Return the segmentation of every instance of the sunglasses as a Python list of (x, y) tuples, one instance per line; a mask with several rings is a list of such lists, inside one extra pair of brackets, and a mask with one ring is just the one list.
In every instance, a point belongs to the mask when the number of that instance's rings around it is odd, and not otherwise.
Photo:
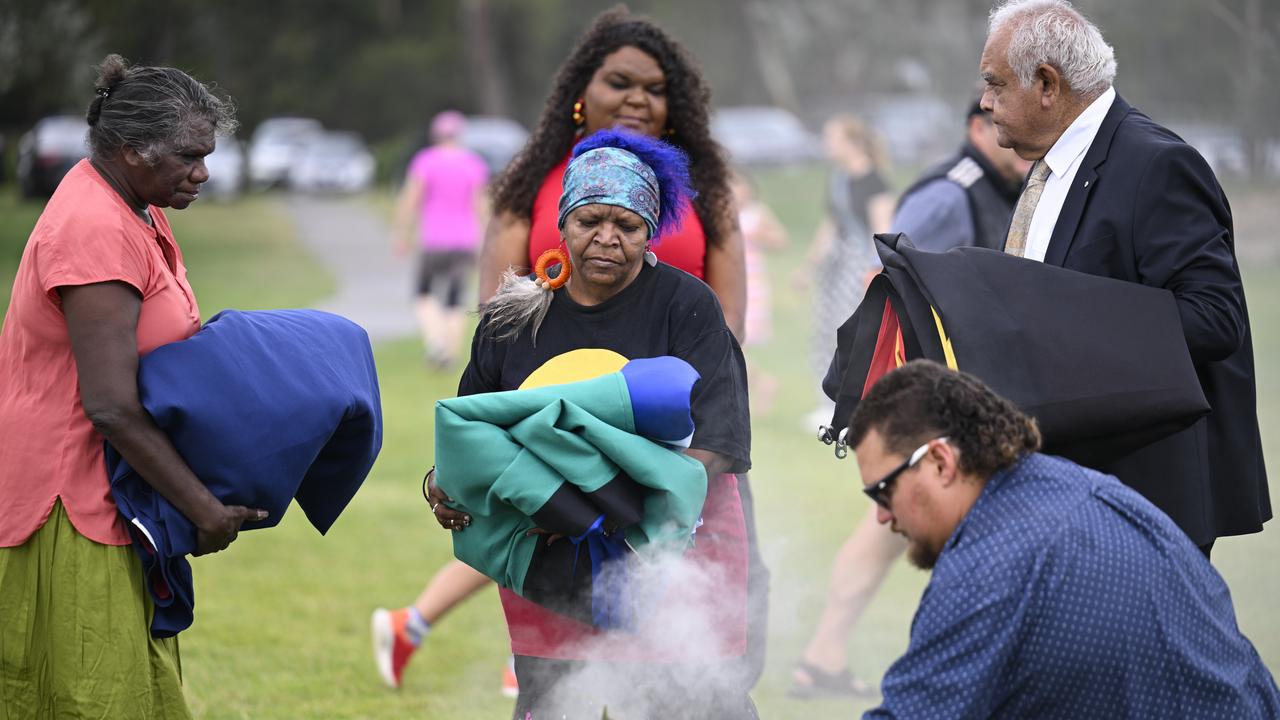
[(889, 494), (892, 487), (901, 474), (921, 461), (927, 453), (930, 447), (935, 441), (944, 442), (949, 438), (943, 436), (929, 441), (919, 447), (904, 461), (876, 483), (863, 489), (864, 493), (879, 506), (890, 511), (890, 501)]

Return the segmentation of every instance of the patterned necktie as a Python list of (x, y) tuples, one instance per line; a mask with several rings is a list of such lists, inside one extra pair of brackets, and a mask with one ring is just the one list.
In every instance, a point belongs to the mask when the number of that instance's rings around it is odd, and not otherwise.
[(1042, 158), (1034, 164), (1030, 177), (1017, 203), (1005, 245), (1005, 252), (1020, 257), (1025, 256), (1027, 237), (1036, 206), (1043, 192), (1050, 169), (1046, 162)]

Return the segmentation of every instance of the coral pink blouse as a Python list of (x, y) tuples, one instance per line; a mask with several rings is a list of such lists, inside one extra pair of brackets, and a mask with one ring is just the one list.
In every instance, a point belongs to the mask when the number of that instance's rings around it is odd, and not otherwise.
[(110, 493), (103, 457), (103, 439), (84, 414), (79, 392), (76, 364), (57, 288), (113, 281), (128, 283), (143, 297), (135, 335), (140, 356), (166, 343), (188, 338), (200, 328), (199, 310), (168, 221), (159, 208), (148, 207), (154, 226), (148, 226), (102, 178), (87, 159), (79, 162), (61, 182), (30, 235), (15, 278), (11, 299), (0, 334), (0, 547), (20, 546), (47, 520), (55, 501), (60, 498), (75, 529), (87, 538), (108, 545), (128, 545), (130, 537)]

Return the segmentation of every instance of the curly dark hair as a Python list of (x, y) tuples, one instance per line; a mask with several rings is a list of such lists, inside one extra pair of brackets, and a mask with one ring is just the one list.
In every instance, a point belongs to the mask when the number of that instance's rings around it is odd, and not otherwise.
[(850, 424), (849, 445), (858, 446), (873, 427), (884, 439), (888, 451), (905, 456), (930, 439), (945, 435), (959, 451), (960, 471), (985, 479), (997, 471), (1010, 467), (1024, 454), (1037, 451), (1041, 445), (1041, 436), (1036, 421), (974, 377), (928, 360), (915, 360), (887, 374), (876, 383), (858, 405)]
[(709, 120), (710, 90), (690, 54), (651, 20), (632, 14), (621, 4), (596, 17), (557, 72), (541, 116), (528, 142), (496, 181), (493, 194), (494, 210), (529, 217), (537, 193), (546, 175), (563, 160), (575, 142), (577, 130), (571, 116), (572, 104), (581, 96), (605, 57), (623, 47), (635, 47), (656, 59), (664, 74), (668, 103), (668, 121), (675, 134), (664, 139), (685, 151), (689, 158), (692, 184), (698, 194), (693, 203), (709, 244), (717, 247), (730, 231), (726, 220), (733, 217), (728, 165), (721, 148), (711, 137)]
[(99, 65), (94, 97), (86, 113), (90, 149), (94, 158), (105, 159), (124, 145), (132, 147), (150, 164), (155, 164), (162, 154), (186, 142), (200, 120), (208, 121), (218, 135), (228, 136), (236, 128), (235, 109), (231, 99), (217, 96), (206, 86), (180, 70), (167, 67), (130, 66), (126, 60), (117, 54), (108, 54)]

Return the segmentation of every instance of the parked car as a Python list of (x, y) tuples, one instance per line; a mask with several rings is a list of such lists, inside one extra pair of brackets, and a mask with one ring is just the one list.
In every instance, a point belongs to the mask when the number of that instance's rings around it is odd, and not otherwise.
[(73, 116), (50, 116), (40, 120), (19, 140), (16, 174), (24, 198), (47, 197), (51, 195), (61, 180), (77, 162), (89, 154), (86, 138), (88, 128), (83, 117)]
[(291, 165), (288, 175), (288, 184), (291, 189), (306, 192), (334, 191), (343, 192), (357, 192), (368, 189), (373, 182), (375, 171), (375, 159), (360, 136), (352, 132), (326, 132), (313, 138), (299, 150), (300, 158)]
[(258, 188), (273, 187), (283, 184), (288, 177), (292, 166), (299, 158), (301, 149), (324, 131), (320, 122), (314, 119), (297, 117), (277, 117), (267, 119), (258, 125), (252, 137), (249, 148), (249, 178), (252, 185)]
[(711, 130), (713, 137), (725, 147), (734, 163), (744, 165), (781, 165), (811, 162), (823, 157), (820, 139), (808, 130), (795, 115), (779, 107), (745, 107), (721, 108), (712, 119)]
[(238, 198), (243, 192), (246, 180), (245, 159), (241, 144), (235, 137), (219, 137), (216, 142), (215, 151), (204, 158), (210, 179), (202, 186), (202, 192), (219, 201), (229, 201)]
[(1178, 122), (1174, 121), (1169, 127), (1200, 153), (1218, 177), (1246, 177), (1249, 173), (1249, 159), (1245, 139), (1238, 130), (1228, 125), (1210, 123)]
[(936, 161), (953, 151), (963, 138), (965, 130), (964, 112), (953, 108), (936, 96), (922, 93), (910, 93), (867, 98), (865, 115), (868, 122), (881, 136), (893, 162), (910, 166), (924, 166)]
[(525, 144), (529, 135), (528, 131), (515, 120), (499, 116), (472, 116), (467, 119), (467, 126), (461, 138), (462, 144), (482, 156), (492, 175), (499, 173)]

